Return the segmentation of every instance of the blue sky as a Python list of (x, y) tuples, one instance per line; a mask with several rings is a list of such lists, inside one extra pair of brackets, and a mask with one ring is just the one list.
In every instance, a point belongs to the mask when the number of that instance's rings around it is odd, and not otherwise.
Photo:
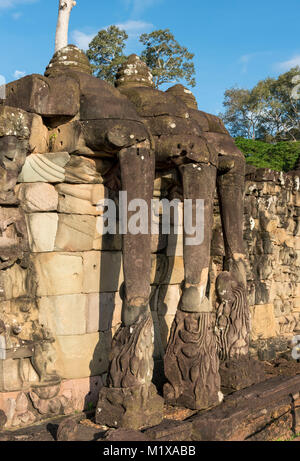
[[(224, 91), (234, 86), (250, 88), (266, 76), (276, 76), (297, 64), (300, 65), (300, 44), (299, 35), (300, 13), (300, 0), (288, 0), (284, 2), (277, 0), (216, 0), (210, 1), (192, 0), (77, 0), (77, 6), (72, 10), (69, 42), (85, 47), (98, 30), (115, 23), (126, 29), (130, 37), (127, 51), (139, 54), (140, 48), (137, 38), (139, 34), (157, 29), (170, 28), (179, 42), (195, 54), (195, 61), (197, 86), (193, 91), (197, 98), (200, 110), (218, 114), (222, 109)], [(53, 53), (58, 4), (58, 0), (0, 0), (0, 73), (8, 82), (25, 74), (43, 72)]]

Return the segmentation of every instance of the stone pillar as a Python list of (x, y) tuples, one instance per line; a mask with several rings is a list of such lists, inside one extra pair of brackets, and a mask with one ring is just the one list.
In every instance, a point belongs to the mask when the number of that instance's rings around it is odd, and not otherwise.
[(225, 253), (223, 272), (218, 277), (216, 283), (216, 292), (218, 300), (216, 322), (219, 356), (221, 360), (220, 371), (222, 386), (229, 390), (237, 390), (247, 387), (264, 379), (263, 368), (260, 363), (250, 359), (249, 353), (250, 331), (250, 314), (247, 296), (246, 261), (243, 237), (243, 230), (245, 163), (244, 157), (235, 148), (232, 154), (219, 159), (218, 189), (224, 241)]
[[(151, 241), (150, 226), (148, 232), (132, 235), (130, 231), (124, 232), (123, 239), (124, 296), (122, 312), (122, 323), (113, 340), (106, 386), (100, 391), (96, 414), (96, 422), (113, 427), (119, 427), (131, 429), (139, 429), (161, 423), (163, 415), (163, 399), (157, 395), (156, 388), (151, 382), (153, 373), (154, 329), (149, 305), (151, 262)], [(119, 155), (121, 170), (122, 188), (127, 194), (127, 201), (129, 205), (135, 199), (144, 200), (148, 206), (148, 225), (151, 221), (151, 201), (153, 194), (154, 172), (154, 156), (147, 144), (121, 150)], [(132, 218), (133, 212), (128, 212), (128, 219)]]
[(173, 405), (180, 405), (192, 409), (201, 410), (218, 404), (221, 398), (220, 389), (219, 362), (214, 331), (214, 316), (211, 303), (206, 296), (206, 291), (210, 253), (212, 222), (213, 199), (216, 181), (216, 168), (211, 165), (202, 163), (196, 164), (189, 163), (180, 167), (183, 179), (183, 190), (185, 199), (192, 199), (193, 223), (195, 227), (195, 212), (197, 208), (195, 200), (203, 199), (203, 219), (200, 224), (203, 228), (203, 241), (195, 245), (187, 245), (187, 236), (191, 239), (192, 235), (185, 235), (184, 248), (185, 286), (172, 327), (168, 345), (164, 360), (165, 374), (168, 382), (164, 387), (164, 396), (167, 402)]

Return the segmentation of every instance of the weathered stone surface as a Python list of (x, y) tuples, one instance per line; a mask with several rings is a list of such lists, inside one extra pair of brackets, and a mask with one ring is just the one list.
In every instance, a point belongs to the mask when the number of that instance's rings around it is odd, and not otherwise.
[(270, 441), (274, 442), (279, 441), (293, 441), (295, 436), (293, 428), (293, 415), (290, 413), (286, 413), (281, 416), (273, 422), (273, 421), (268, 425), (256, 434), (251, 435), (247, 440), (251, 442), (255, 441), (264, 442)]
[(157, 256), (153, 255), (152, 256), (151, 283), (157, 284), (172, 285), (176, 285), (181, 283), (184, 279), (184, 266), (183, 257), (179, 256), (171, 257), (167, 257), (163, 255), (158, 254)]
[(77, 415), (69, 417), (63, 420), (59, 425), (56, 436), (56, 440), (60, 442), (67, 441), (78, 441), (78, 433), (80, 428), (79, 425), (80, 421), (84, 419), (86, 417), (82, 414), (78, 415)]
[(17, 360), (9, 359), (4, 360), (0, 360), (0, 377), (1, 375), (0, 384), (0, 392), (9, 392), (18, 390), (22, 388), (22, 381), (20, 377), (19, 370), (19, 365)]
[[(226, 397), (224, 402), (216, 408), (190, 418), (193, 424), (193, 429), (192, 440), (199, 441), (234, 441), (249, 440), (256, 435), (255, 440), (264, 440), (264, 430), (268, 428), (271, 422), (278, 421), (283, 415), (291, 414), (292, 406), (292, 399), (291, 395), (298, 393), (300, 384), (300, 377), (296, 376), (291, 378), (277, 377), (238, 392)], [(269, 436), (273, 438), (270, 431)]]
[[(31, 257), (37, 280), (38, 280), (37, 289), (37, 296), (47, 296), (67, 294), (75, 294), (83, 292), (83, 259), (81, 253), (65, 253), (44, 253), (33, 255)], [(88, 273), (84, 276), (88, 277)]]
[(191, 441), (192, 427), (192, 422), (188, 421), (178, 422), (166, 419), (162, 423), (145, 431), (145, 435), (153, 441), (165, 442), (174, 441)]
[(152, 383), (150, 387), (146, 386), (140, 386), (125, 388), (112, 388), (103, 387), (100, 391), (99, 396), (99, 400), (96, 411), (96, 421), (100, 424), (104, 424), (110, 427), (120, 427), (125, 429), (138, 430), (146, 427), (153, 426), (160, 423), (162, 419), (163, 405), (163, 399), (157, 395), (155, 387)]
[(22, 183), (29, 183), (40, 182), (57, 183), (64, 182), (65, 178), (65, 166), (68, 162), (70, 158), (69, 154), (66, 152), (60, 152), (58, 153), (32, 154), (27, 157), (25, 163), (19, 176), (18, 181)]
[[(59, 386), (56, 388), (52, 386), (52, 388), (46, 387), (40, 396), (40, 389), (35, 388), (29, 392), (29, 396), (33, 406), (36, 411), (43, 417), (51, 416), (56, 415), (63, 414), (67, 415), (74, 412), (74, 409), (71, 401), (64, 395), (58, 395), (60, 388)], [(54, 393), (50, 392), (54, 389)], [(47, 391), (51, 391), (49, 392), (47, 396)]]
[(99, 159), (97, 163), (95, 160), (83, 157), (72, 155), (70, 160), (67, 164), (65, 168), (65, 180), (67, 183), (78, 184), (99, 184), (103, 182), (102, 174), (103, 174), (109, 169), (109, 165), (103, 160)]
[(122, 325), (117, 332), (113, 339), (106, 387), (102, 388), (99, 395), (99, 399), (96, 411), (96, 421), (100, 424), (104, 424), (110, 427), (119, 427), (136, 430), (157, 424), (163, 419), (163, 399), (159, 397), (154, 386), (151, 382), (153, 371), (154, 332), (152, 318), (149, 311), (138, 317), (136, 321), (127, 326)]
[(59, 336), (72, 335), (83, 335), (87, 332), (90, 333), (86, 327), (86, 312), (87, 296), (82, 294), (70, 294), (72, 295), (50, 296), (38, 298), (39, 316), (40, 322), (48, 327), (54, 334)]
[(0, 137), (13, 136), (25, 139), (29, 139), (30, 135), (30, 128), (33, 115), (27, 113), (23, 110), (21, 108), (9, 107), (9, 103), (5, 106), (1, 106), (0, 111), (1, 128), (0, 129)]
[(7, 418), (3, 410), (0, 410), (0, 429), (2, 429), (5, 425), (7, 421)]
[(91, 293), (87, 295), (87, 308), (86, 315), (87, 329), (87, 333), (93, 333), (99, 331), (106, 331), (111, 330), (112, 326), (116, 326), (121, 324), (121, 317), (122, 301), (118, 292), (116, 293)]
[[(82, 74), (75, 76), (80, 82), (81, 97), (80, 106), (80, 119), (84, 121), (96, 121), (96, 125), (99, 120), (101, 126), (103, 120), (107, 120), (110, 122), (115, 119), (121, 121), (121, 124), (133, 121), (141, 121), (140, 117), (138, 116), (134, 106), (109, 83), (91, 76)], [(120, 125), (120, 123), (110, 123), (110, 126)], [(103, 132), (101, 134), (105, 135), (107, 133)]]
[(184, 237), (182, 233), (181, 233), (177, 235), (173, 233), (171, 228), (171, 233), (168, 237), (168, 241), (167, 252), (166, 251), (167, 256), (178, 256), (182, 257), (183, 255), (183, 247)]
[(14, 264), (13, 266), (5, 270), (0, 272), (0, 285), (1, 289), (0, 294), (4, 299), (9, 300), (14, 298), (25, 297), (27, 296), (27, 273), (26, 269), (24, 269), (18, 264)]
[(159, 291), (157, 299), (157, 304), (154, 308), (158, 313), (159, 316), (171, 315), (175, 316), (181, 295), (181, 290), (180, 285), (162, 285), (159, 287)]
[(62, 74), (52, 79), (47, 79), (40, 75), (32, 74), (10, 83), (6, 87), (6, 104), (12, 106), (46, 117), (51, 117), (64, 116), (71, 117), (75, 116), (79, 109), (79, 87), (77, 82), (68, 76)]
[(17, 260), (21, 261), (28, 250), (28, 236), (26, 227), (24, 214), (21, 209), (10, 207), (0, 207), (0, 231), (1, 229), (0, 246), (1, 250), (0, 257), (0, 269), (5, 269), (11, 267)]
[(20, 201), (20, 205), (23, 210), (28, 213), (37, 212), (43, 212), (56, 211), (58, 206), (58, 194), (53, 186), (49, 184), (45, 183), (28, 183), (26, 184), (18, 184), (15, 189), (16, 194), (19, 201)]
[(23, 392), (19, 394), (16, 400), (16, 411), (19, 413), (24, 413), (27, 411), (28, 407), (28, 400), (25, 393), (23, 393)]
[[(55, 127), (49, 132), (50, 152), (60, 152), (66, 151), (72, 154), (80, 149), (80, 154), (82, 155), (86, 153), (85, 148), (86, 148), (84, 138), (81, 132), (80, 126), (78, 121), (70, 121), (70, 122), (61, 124), (57, 127)], [(68, 164), (71, 168), (71, 177), (73, 177), (72, 168), (73, 160), (71, 155), (66, 167), (66, 169)]]
[[(83, 253), (83, 293), (114, 292), (118, 291), (123, 280), (122, 257), (120, 252), (105, 252), (92, 251)], [(109, 268), (109, 271), (106, 269)]]
[(93, 243), (96, 232), (96, 219), (94, 216), (69, 214), (61, 214), (59, 215), (55, 246), (55, 251), (88, 251), (93, 249)]
[(76, 185), (64, 184), (60, 184), (56, 186), (59, 197), (58, 211), (62, 213), (71, 214), (94, 215), (99, 215), (103, 214), (102, 209), (97, 210), (97, 203), (102, 200), (109, 197), (108, 190), (103, 185), (81, 184)]
[(101, 222), (99, 225), (99, 217), (97, 217), (96, 226), (96, 233), (95, 237), (93, 241), (93, 250), (110, 251), (121, 251), (122, 249), (122, 236), (119, 234), (106, 234), (102, 235), (102, 231), (100, 234), (99, 232), (99, 228), (101, 228)]
[(266, 377), (264, 369), (264, 365), (260, 362), (252, 359), (247, 356), (243, 356), (238, 358), (234, 358), (220, 363), (219, 371), (221, 379), (221, 386), (227, 390), (233, 391), (243, 389), (248, 387), (254, 384), (264, 381)]
[(164, 360), (165, 374), (168, 382), (164, 386), (164, 397), (167, 402), (173, 405), (183, 406), (188, 408), (201, 410), (220, 403), (220, 377), (218, 372), (219, 364), (216, 347), (216, 342), (213, 331), (213, 321), (212, 314), (207, 312), (197, 313), (190, 313), (182, 312), (178, 310), (175, 317), (172, 327), (169, 341)]
[(96, 376), (77, 379), (71, 379), (64, 381), (62, 381), (61, 386), (60, 395), (64, 395), (70, 399), (71, 399), (73, 405), (74, 411), (83, 412), (81, 411), (88, 410), (91, 406), (95, 407), (97, 403), (98, 399), (99, 392), (103, 384), (101, 376), (97, 375)]
[(166, 248), (167, 244), (167, 236), (165, 235), (160, 234), (158, 235), (152, 235), (151, 238), (151, 253), (156, 253), (160, 252)]
[(35, 253), (36, 252), (50, 252), (54, 251), (55, 245), (55, 241), (57, 233), (58, 227), (58, 213), (32, 213), (26, 215), (26, 221), (28, 233), (29, 242), (30, 250)]
[(252, 338), (253, 340), (261, 338), (267, 338), (271, 337), (276, 336), (276, 330), (274, 313), (274, 309), (273, 305), (269, 304), (270, 305), (261, 305), (250, 308), (251, 314), (251, 318)]
[(92, 70), (88, 59), (84, 52), (75, 46), (73, 45), (69, 45), (57, 51), (53, 56), (49, 64), (46, 69), (45, 74), (46, 77), (56, 77), (56, 76), (71, 70), (82, 73), (91, 74)]
[(138, 441), (150, 441), (151, 439), (141, 432), (128, 429), (110, 429), (106, 434), (104, 440), (107, 441), (115, 442)]
[(228, 360), (247, 356), (249, 350), (250, 332), (250, 315), (247, 297), (247, 293), (245, 283), (245, 265), (243, 261), (239, 260), (233, 264), (231, 272), (227, 271), (223, 271), (218, 277), (216, 281), (216, 291), (218, 299), (218, 305), (216, 323), (217, 339), (220, 360)]
[(163, 358), (165, 353), (170, 336), (170, 334), (174, 319), (175, 315), (166, 315), (164, 316), (158, 316), (159, 324), (159, 328), (157, 332), (157, 336), (159, 333), (160, 337), (161, 343), (163, 347), (163, 353), (160, 354), (160, 357)]
[(72, 379), (98, 375), (107, 371), (108, 365), (108, 360), (111, 344), (111, 333), (93, 333), (92, 334), (63, 336), (58, 336), (55, 344), (57, 356), (56, 368), (60, 376), (64, 379)]
[(153, 77), (146, 64), (136, 55), (132, 54), (128, 59), (124, 65), (120, 68), (116, 77), (116, 86), (138, 86), (153, 87)]
[(59, 214), (54, 251), (78, 251), (105, 250), (121, 250), (122, 246), (122, 237), (118, 234), (106, 234), (102, 235), (101, 230), (101, 224), (97, 221), (102, 218), (86, 214), (88, 215), (78, 214)]
[(29, 148), (31, 153), (38, 153), (42, 154), (47, 152), (49, 148), (49, 132), (46, 126), (45, 126), (41, 117), (37, 115), (33, 115), (32, 119), (31, 130), (30, 128)]

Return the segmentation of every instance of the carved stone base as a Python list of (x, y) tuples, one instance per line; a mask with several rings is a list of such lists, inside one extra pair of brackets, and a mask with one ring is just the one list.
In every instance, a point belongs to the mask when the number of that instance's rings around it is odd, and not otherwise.
[(263, 381), (266, 379), (263, 363), (246, 356), (221, 362), (219, 371), (221, 378), (221, 386), (228, 391), (234, 391), (243, 389)]
[(154, 332), (152, 317), (149, 310), (145, 313), (141, 313), (134, 324), (126, 326), (122, 325), (116, 333), (113, 339), (107, 381), (107, 386), (100, 390), (96, 414), (96, 422), (112, 427), (119, 427), (129, 429), (139, 429), (157, 424), (163, 419), (163, 399), (158, 395), (155, 386), (151, 383), (153, 372)]
[(165, 374), (168, 381), (164, 387), (164, 397), (167, 402), (172, 405), (177, 405), (199, 410), (208, 408), (213, 406), (219, 404), (222, 397), (220, 391), (220, 377), (218, 372), (219, 364), (216, 347), (216, 342), (213, 330), (213, 314), (209, 312), (191, 313), (177, 311), (171, 330), (169, 342), (164, 360)]
[(109, 388), (105, 387), (100, 390), (98, 403), (96, 411), (96, 421), (98, 424), (105, 425), (109, 427), (114, 427), (137, 430), (142, 428), (149, 427), (159, 424), (163, 418), (164, 401), (157, 393), (154, 385), (150, 383), (150, 386), (147, 385), (129, 388)]

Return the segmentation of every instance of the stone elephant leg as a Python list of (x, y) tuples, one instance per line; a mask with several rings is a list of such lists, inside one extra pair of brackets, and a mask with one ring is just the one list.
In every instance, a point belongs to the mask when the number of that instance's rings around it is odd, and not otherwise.
[(249, 359), (250, 323), (250, 315), (247, 297), (246, 264), (243, 237), (244, 193), (244, 159), (236, 158), (221, 158), (217, 182), (225, 250), (224, 270), (218, 277), (216, 283), (216, 289), (218, 300), (216, 324), (219, 356), (221, 360), (220, 371), (222, 386), (235, 390), (243, 388), (260, 381), (264, 378), (263, 370), (259, 363)]
[(134, 235), (130, 231), (130, 220), (135, 212), (130, 210), (128, 213), (128, 230), (123, 236), (123, 264), (125, 284), (125, 296), (123, 314), (123, 321), (124, 325), (129, 326), (137, 320), (139, 316), (144, 314), (149, 311), (150, 282), (151, 264), (151, 229), (150, 225), (151, 215), (151, 201), (153, 197), (153, 193), (155, 172), (155, 163), (154, 155), (149, 148), (131, 148), (122, 150), (119, 155), (121, 172), (122, 190), (127, 193), (127, 204), (137, 199), (142, 199), (148, 204), (148, 211), (147, 215), (148, 219), (147, 233)]
[[(168, 382), (164, 387), (164, 397), (169, 403), (181, 405), (193, 409), (204, 409), (219, 403), (221, 397), (220, 390), (219, 363), (214, 332), (214, 317), (211, 304), (206, 296), (206, 289), (209, 269), (212, 228), (214, 194), (216, 185), (216, 168), (208, 164), (185, 164), (180, 168), (182, 173), (184, 200), (193, 199), (193, 224), (198, 226), (194, 235), (185, 234), (184, 251), (184, 258), (185, 278), (182, 296), (178, 308), (171, 330), (170, 337), (164, 361), (165, 373)], [(196, 218), (196, 199), (203, 200), (203, 214), (198, 224)], [(185, 202), (184, 213), (185, 229), (186, 233), (186, 215), (188, 211)], [(196, 237), (197, 231), (201, 238), (191, 242), (187, 238)], [(203, 225), (203, 232), (198, 228)]]
[[(244, 161), (239, 158), (220, 158), (220, 166), (217, 179), (217, 186), (220, 209), (224, 241), (225, 253), (224, 270), (234, 270), (235, 265), (234, 262), (238, 262), (245, 259), (245, 252), (243, 238), (244, 202), (245, 173), (244, 170)], [(236, 275), (239, 277), (240, 283), (246, 285), (246, 274), (241, 265)]]
[(140, 233), (136, 235), (130, 234), (130, 220), (134, 214), (133, 210), (128, 213), (128, 231), (123, 236), (123, 264), (125, 284), (121, 326), (113, 338), (107, 382), (107, 386), (100, 391), (99, 400), (96, 412), (96, 418), (99, 423), (114, 427), (136, 429), (159, 424), (163, 416), (163, 399), (157, 395), (156, 389), (152, 383), (154, 342), (154, 329), (149, 305), (151, 261), (151, 229), (150, 225), (151, 211), (151, 200), (153, 196), (154, 172), (154, 155), (147, 145), (122, 149), (119, 155), (121, 172), (122, 190), (127, 193), (128, 206), (135, 199), (144, 200), (148, 207), (148, 227), (145, 234)]

